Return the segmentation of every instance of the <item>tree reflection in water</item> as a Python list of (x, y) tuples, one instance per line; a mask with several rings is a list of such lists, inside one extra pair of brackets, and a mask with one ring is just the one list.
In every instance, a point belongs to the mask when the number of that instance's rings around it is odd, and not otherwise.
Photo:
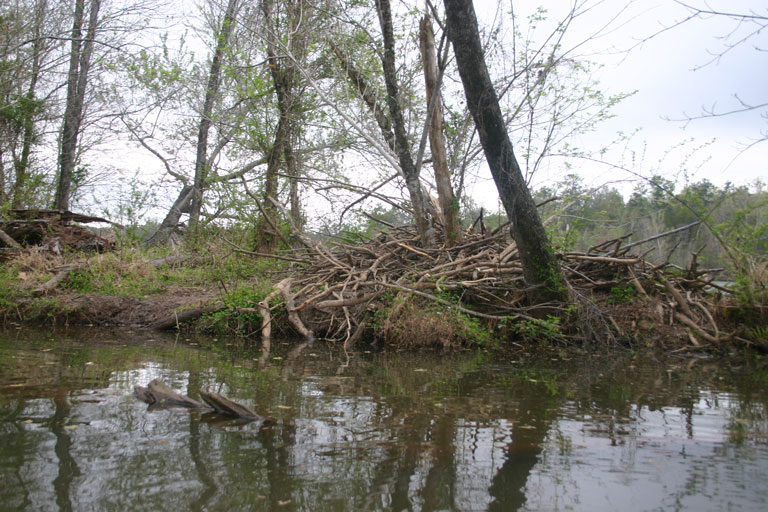
[[(746, 510), (765, 499), (767, 491), (757, 483), (768, 468), (766, 391), (753, 383), (765, 381), (764, 369), (731, 371), (728, 366), (701, 362), (688, 368), (657, 361), (614, 358), (564, 362), (488, 363), (481, 354), (355, 354), (351, 358), (319, 343), (287, 354), (223, 353), (161, 343), (125, 340), (124, 348), (78, 337), (52, 346), (45, 338), (17, 341), (0, 338), (0, 501), (3, 509), (300, 510), (490, 510), (599, 508), (618, 503), (631, 510), (635, 493), (642, 489), (645, 506), (665, 507), (676, 502), (693, 507), (705, 496), (709, 506), (735, 504)], [(180, 391), (195, 396), (200, 389), (212, 390), (250, 404), (268, 420), (244, 424), (205, 413), (180, 409), (149, 409), (129, 395), (134, 384), (143, 384), (160, 377)]]

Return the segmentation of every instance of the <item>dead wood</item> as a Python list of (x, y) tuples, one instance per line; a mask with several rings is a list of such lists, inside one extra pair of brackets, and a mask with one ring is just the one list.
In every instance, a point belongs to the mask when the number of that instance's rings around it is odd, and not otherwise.
[(61, 254), (64, 249), (81, 250), (90, 250), (100, 252), (112, 249), (113, 243), (109, 240), (73, 223), (84, 224), (94, 222), (107, 223), (119, 228), (123, 227), (102, 218), (84, 215), (62, 210), (23, 210), (13, 209), (8, 212), (7, 217), (0, 219), (0, 240), (5, 245), (15, 248), (30, 246), (42, 246), (57, 254)]
[(193, 408), (203, 408), (204, 404), (174, 391), (160, 379), (153, 379), (146, 388), (139, 386), (134, 386), (134, 393), (137, 398), (151, 405), (162, 405), (177, 406)]
[(55, 268), (55, 272), (53, 277), (31, 292), (36, 296), (43, 295), (51, 291), (68, 278), (71, 272), (78, 270), (84, 267), (85, 263), (75, 263), (63, 265)]
[(238, 403), (218, 394), (213, 393), (200, 390), (200, 394), (203, 400), (219, 414), (252, 420), (257, 420), (261, 419), (259, 415), (254, 412), (251, 408), (243, 404)]
[(660, 233), (642, 240), (631, 243), (624, 246), (624, 249), (628, 249), (632, 247), (646, 243), (687, 230), (700, 225), (703, 221), (696, 221), (691, 223), (666, 232)]
[(173, 266), (183, 262), (187, 258), (180, 255), (170, 255), (163, 257), (149, 260), (149, 264), (156, 268), (162, 267), (163, 265)]
[[(140, 400), (150, 405), (169, 406), (175, 406), (191, 408), (206, 408), (205, 404), (174, 391), (160, 379), (154, 379), (146, 387), (134, 386), (134, 395)], [(218, 414), (252, 421), (262, 419), (250, 407), (231, 400), (221, 395), (201, 390), (200, 394), (204, 401)]]
[[(492, 234), (468, 233), (460, 245), (424, 248), (413, 226), (392, 226), (360, 245), (352, 245), (349, 240), (329, 238), (325, 244), (302, 237), (302, 246), (280, 256), (296, 264), (291, 278), (280, 281), (270, 296), (254, 307), (263, 317), (262, 334), (267, 350), (274, 316), (274, 300), (280, 296), (285, 307), (281, 313), (297, 332), (308, 340), (318, 336), (339, 341), (348, 349), (366, 334), (383, 326), (392, 326), (403, 310), (396, 299), (415, 301), (425, 307), (474, 317), (492, 327), (501, 323), (536, 322), (541, 315), (532, 311), (542, 306), (530, 302), (537, 289), (526, 284), (516, 245), (505, 229)], [(716, 269), (699, 269), (694, 261), (683, 277), (667, 264), (656, 265), (622, 247), (628, 235), (591, 247), (586, 253), (570, 252), (557, 255), (569, 286), (581, 312), (563, 329), (571, 329), (568, 339), (616, 339), (632, 336), (636, 329), (610, 313), (615, 301), (637, 301), (636, 311), (646, 310), (652, 317), (651, 323), (658, 322), (657, 316), (679, 328), (679, 336), (687, 343), (700, 340), (710, 343), (723, 339), (707, 295)], [(371, 313), (387, 308), (387, 316), (376, 322), (371, 321)], [(547, 311), (554, 313), (564, 309), (565, 304), (548, 304)]]
[(305, 326), (297, 312), (294, 302), (294, 297), (289, 290), (293, 279), (289, 278), (278, 283), (276, 289), (279, 290), (283, 298), (290, 323), (305, 339), (306, 341), (311, 342), (315, 339), (313, 332)]
[(10, 247), (14, 249), (22, 249), (22, 246), (15, 240), (7, 234), (4, 230), (0, 228), (0, 240)]
[(150, 326), (151, 329), (162, 330), (174, 328), (178, 328), (181, 323), (187, 322), (198, 319), (205, 314), (222, 310), (225, 307), (220, 303), (214, 304), (216, 305), (195, 308), (177, 312), (157, 321)]

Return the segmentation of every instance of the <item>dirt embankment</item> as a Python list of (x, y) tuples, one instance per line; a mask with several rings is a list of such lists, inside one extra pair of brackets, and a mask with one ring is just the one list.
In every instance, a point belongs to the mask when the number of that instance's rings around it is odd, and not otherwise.
[[(216, 295), (195, 289), (186, 289), (174, 288), (165, 294), (144, 298), (140, 298), (121, 295), (81, 294), (63, 292), (48, 296), (43, 299), (27, 299), (22, 301), (13, 309), (21, 321), (29, 319), (57, 324), (75, 325), (124, 326), (150, 328), (163, 321), (175, 324), (174, 319), (183, 320), (185, 312), (208, 307), (216, 302)], [(6, 317), (14, 313), (6, 310)]]

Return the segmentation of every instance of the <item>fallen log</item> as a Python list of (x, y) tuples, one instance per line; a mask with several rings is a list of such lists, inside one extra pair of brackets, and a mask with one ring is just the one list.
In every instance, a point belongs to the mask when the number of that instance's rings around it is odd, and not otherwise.
[(198, 318), (205, 314), (215, 312), (225, 308), (222, 303), (218, 303), (212, 306), (201, 307), (173, 313), (166, 317), (161, 319), (150, 325), (150, 328), (158, 330), (162, 330), (174, 328), (178, 328), (179, 324), (193, 320)]
[(247, 406), (233, 401), (217, 394), (201, 390), (200, 394), (203, 400), (218, 413), (223, 415), (252, 420), (258, 420), (262, 418)]
[(22, 249), (22, 246), (18, 242), (8, 235), (5, 231), (0, 228), (0, 239), (8, 246), (14, 249)]
[(32, 292), (34, 296), (43, 295), (56, 288), (57, 286), (68, 278), (71, 272), (76, 271), (84, 267), (85, 263), (74, 263), (70, 264), (67, 264), (60, 266), (55, 269), (56, 272), (53, 277), (43, 284), (41, 285)]
[(200, 402), (189, 397), (176, 392), (160, 379), (154, 379), (146, 387), (134, 386), (134, 395), (140, 400), (150, 405), (173, 406), (192, 408), (206, 408), (207, 403), (216, 413), (231, 417), (253, 421), (263, 419), (249, 407), (217, 394), (201, 390), (200, 394), (205, 403)]
[(141, 400), (151, 405), (157, 404), (161, 405), (178, 406), (192, 408), (200, 408), (205, 407), (203, 403), (192, 399), (186, 396), (175, 392), (169, 386), (159, 379), (154, 379), (149, 383), (148, 387), (134, 386), (134, 395)]

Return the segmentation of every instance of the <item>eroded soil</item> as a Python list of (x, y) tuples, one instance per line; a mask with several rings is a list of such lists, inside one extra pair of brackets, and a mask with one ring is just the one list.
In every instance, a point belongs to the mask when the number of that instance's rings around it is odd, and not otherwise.
[(217, 298), (216, 293), (196, 288), (174, 288), (162, 295), (141, 298), (119, 295), (61, 293), (50, 296), (42, 304), (38, 301), (19, 305), (19, 312), (22, 320), (31, 317), (49, 316), (51, 321), (57, 324), (115, 326), (150, 327), (157, 322), (168, 318), (187, 310), (204, 307), (215, 303)]

